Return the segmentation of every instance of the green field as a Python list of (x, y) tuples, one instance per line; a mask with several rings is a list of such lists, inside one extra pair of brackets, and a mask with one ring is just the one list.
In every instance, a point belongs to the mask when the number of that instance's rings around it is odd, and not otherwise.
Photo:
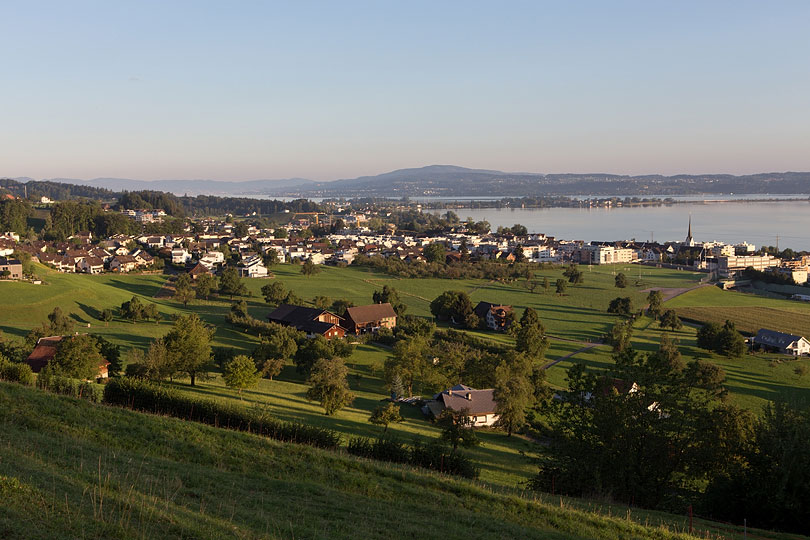
[[(272, 268), (276, 278), (306, 300), (318, 295), (348, 299), (358, 304), (371, 302), (372, 292), (386, 284), (397, 288), (410, 313), (429, 317), (429, 301), (447, 289), (467, 290), (474, 302), (484, 300), (513, 304), (519, 312), (527, 306), (537, 309), (552, 338), (545, 362), (556, 361), (599, 339), (618, 318), (605, 312), (608, 301), (617, 296), (630, 296), (638, 308), (643, 305), (648, 287), (686, 288), (698, 285), (700, 274), (644, 267), (627, 268), (630, 286), (624, 290), (614, 288), (614, 272), (622, 268), (585, 267), (585, 284), (570, 287), (565, 297), (539, 290), (532, 295), (525, 287), (525, 280), (503, 283), (478, 280), (402, 279), (355, 267), (341, 268), (326, 267), (317, 275), (305, 277), (297, 265), (277, 265)], [(241, 352), (251, 353), (258, 338), (228, 325), (223, 319), (231, 304), (229, 299), (194, 302), (185, 307), (170, 298), (154, 298), (167, 279), (164, 275), (107, 275), (97, 276), (62, 274), (40, 267), (36, 270), (45, 281), (41, 286), (28, 283), (0, 282), (0, 292), (5, 300), (0, 317), (0, 329), (9, 336), (21, 337), (46, 320), (47, 315), (56, 305), (73, 316), (79, 330), (102, 334), (123, 348), (146, 347), (151, 340), (168, 332), (173, 314), (194, 312), (216, 328), (215, 345), (234, 347)], [(294, 370), (290, 361), (276, 381), (263, 380), (256, 389), (244, 392), (244, 406), (263, 405), (279, 418), (318, 424), (345, 434), (375, 435), (380, 430), (367, 422), (369, 414), (389, 393), (382, 379), (382, 366), (390, 351), (380, 346), (363, 345), (346, 361), (350, 371), (349, 383), (359, 398), (352, 405), (331, 418), (324, 415), (318, 405), (305, 400), (306, 383)], [(775, 362), (773, 356), (749, 356), (739, 361), (710, 356), (727, 371), (733, 401), (758, 411), (769, 398), (810, 399), (810, 376), (800, 377), (794, 373), (795, 362)], [(483, 445), (471, 451), (474, 459), (482, 468), (482, 480), (492, 485), (513, 487), (533, 474), (534, 467), (529, 458), (533, 444), (518, 436), (508, 438), (500, 432), (482, 432)], [(134, 295), (157, 304), (165, 319), (158, 324), (151, 322), (132, 323), (116, 319), (107, 326), (96, 318), (103, 308), (115, 308)], [(610, 348), (601, 344), (560, 362), (547, 371), (549, 383), (557, 387), (565, 386), (565, 370), (577, 361), (595, 369), (611, 366)], [(420, 436), (435, 437), (438, 432), (415, 407), (403, 406), (406, 423), (390, 428), (404, 439)], [(225, 401), (239, 401), (234, 392), (225, 387), (217, 374), (193, 388), (181, 381), (175, 385), (183, 391)], [(644, 350), (655, 350), (662, 332), (646, 318), (638, 322), (633, 345)], [(254, 296), (247, 298), (250, 314), (263, 319), (270, 310), (258, 291), (269, 279), (244, 280)], [(688, 326), (676, 333), (686, 357), (708, 354), (695, 348), (695, 329)], [(768, 308), (803, 309), (803, 304), (744, 296), (746, 302), (761, 300)], [(509, 335), (477, 331), (469, 333), (501, 344), (512, 345), (513, 339)], [(716, 294), (714, 288), (702, 288), (668, 301), (666, 306), (686, 301), (694, 295)], [(561, 269), (538, 270), (535, 279), (549, 278), (552, 283), (561, 275)]]
[[(460, 480), (402, 466), (372, 462), (345, 455), (170, 418), (144, 414), (55, 395), (9, 383), (0, 383), (0, 533), (4, 539), (97, 538), (143, 539), (156, 538), (307, 538), (424, 538), (652, 539), (689, 538), (687, 517), (509, 490), (494, 490), (481, 482)], [(740, 527), (695, 520), (695, 534), (701, 538), (743, 538)], [(799, 537), (749, 529), (748, 535), (776, 540)]]
[(721, 324), (728, 320), (734, 322), (738, 330), (754, 335), (760, 328), (764, 328), (806, 336), (810, 335), (810, 304), (802, 302), (766, 298), (752, 294), (724, 291), (716, 287), (707, 287), (684, 294), (672, 300), (666, 305), (675, 309), (679, 316), (701, 322), (716, 322)]

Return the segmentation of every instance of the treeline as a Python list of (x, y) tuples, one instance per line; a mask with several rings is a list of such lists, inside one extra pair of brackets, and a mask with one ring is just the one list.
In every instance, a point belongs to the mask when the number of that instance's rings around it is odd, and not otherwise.
[(537, 264), (500, 262), (489, 260), (471, 260), (467, 258), (459, 262), (446, 263), (443, 256), (434, 262), (405, 261), (395, 257), (387, 257), (359, 255), (354, 258), (352, 264), (371, 268), (391, 275), (408, 278), (417, 278), (430, 277), (454, 279), (481, 279), (501, 281), (509, 281), (534, 275), (528, 273), (534, 270), (549, 267), (543, 263)]
[(26, 198), (26, 188), (28, 198), (37, 201), (44, 196), (56, 201), (83, 198), (99, 200), (110, 200), (115, 198), (116, 193), (108, 189), (82, 185), (48, 181), (36, 181), (32, 180), (25, 183), (6, 178), (0, 180), (0, 187), (7, 190), (14, 195), (21, 198)]
[(778, 404), (768, 406), (761, 418), (728, 402), (723, 369), (700, 359), (685, 361), (678, 350), (677, 343), (665, 337), (657, 353), (641, 353), (629, 347), (614, 355), (615, 365), (600, 374), (587, 372), (581, 364), (568, 370), (568, 388), (546, 402), (543, 408), (549, 443), (541, 453), (539, 473), (530, 481), (533, 489), (571, 496), (603, 499), (682, 514), (690, 505), (703, 516), (740, 523), (747, 518), (749, 526), (780, 529), (807, 534), (810, 530), (810, 455), (806, 442), (810, 434), (810, 409)]
[(304, 199), (289, 201), (269, 200), (205, 195), (191, 196), (177, 196), (173, 194), (159, 191), (134, 191), (121, 194), (118, 203), (118, 209), (162, 209), (169, 215), (178, 217), (189, 216), (207, 216), (228, 214), (243, 215), (255, 213), (259, 216), (285, 212), (316, 212), (323, 211), (323, 207), (317, 203)]
[(72, 235), (84, 231), (90, 231), (97, 237), (103, 238), (116, 234), (163, 234), (180, 233), (184, 231), (186, 225), (185, 220), (178, 218), (167, 218), (161, 223), (140, 224), (127, 216), (117, 212), (105, 211), (97, 201), (64, 201), (54, 204), (42, 232), (43, 238), (47, 240), (64, 241)]

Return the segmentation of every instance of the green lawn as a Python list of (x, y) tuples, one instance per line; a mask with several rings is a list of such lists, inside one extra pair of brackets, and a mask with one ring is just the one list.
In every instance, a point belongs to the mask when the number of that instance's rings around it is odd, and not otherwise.
[[(148, 538), (299, 538), (314, 539), (349, 538), (384, 539), (393, 537), (585, 539), (688, 539), (686, 517), (595, 502), (491, 488), (482, 482), (457, 479), (408, 467), (362, 460), (341, 453), (290, 444), (176, 419), (145, 414), (51, 394), (0, 381), (0, 533), (4, 539), (97, 538), (143, 539)], [(695, 535), (702, 538), (743, 538), (741, 527), (695, 520)], [(777, 540), (800, 537), (749, 529), (751, 537)]]

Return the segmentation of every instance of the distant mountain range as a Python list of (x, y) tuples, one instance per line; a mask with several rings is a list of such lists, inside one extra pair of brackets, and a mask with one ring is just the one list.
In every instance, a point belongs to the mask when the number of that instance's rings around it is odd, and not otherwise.
[(623, 196), (640, 195), (683, 195), (705, 193), (810, 194), (810, 172), (779, 172), (737, 176), (731, 175), (647, 175), (633, 176), (602, 173), (571, 174), (549, 174), (475, 169), (446, 165), (433, 165), (420, 168), (401, 169), (378, 175), (322, 182), (299, 178), (234, 182), (211, 180), (165, 180), (147, 181), (111, 178), (84, 180), (58, 178), (53, 181), (107, 188), (117, 192), (143, 190), (167, 191), (178, 195), (267, 196), (310, 197), (529, 197), (564, 195)]

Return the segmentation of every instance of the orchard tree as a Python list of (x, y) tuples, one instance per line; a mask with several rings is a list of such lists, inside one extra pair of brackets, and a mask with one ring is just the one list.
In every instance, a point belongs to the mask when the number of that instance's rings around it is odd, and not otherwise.
[(102, 310), (100, 318), (104, 323), (105, 321), (105, 326), (108, 326), (109, 322), (113, 320), (113, 314), (111, 309), (107, 308), (106, 308)]
[(466, 447), (471, 447), (481, 444), (473, 428), (473, 423), (468, 409), (457, 410), (446, 409), (437, 417), (437, 422), (442, 428), (441, 438), (448, 442), (451, 446), (454, 454), (459, 446)]
[(423, 254), (425, 258), (428, 262), (435, 263), (444, 263), (446, 255), (446, 249), (444, 244), (440, 242), (435, 242), (430, 244), (423, 249)]
[(144, 307), (140, 300), (137, 296), (133, 296), (129, 301), (122, 303), (120, 310), (121, 317), (133, 322), (137, 322), (143, 319), (145, 315), (144, 312)]
[(618, 288), (626, 288), (627, 284), (627, 279), (625, 274), (621, 272), (619, 272), (615, 277), (615, 287)]
[(324, 410), (326, 415), (331, 415), (353, 402), (355, 395), (350, 391), (347, 379), (348, 369), (340, 358), (327, 359), (322, 357), (315, 363), (308, 381), (310, 387), (306, 395), (308, 400), (319, 401)]
[(632, 301), (630, 297), (617, 297), (610, 302), (607, 311), (608, 313), (620, 315), (625, 316), (630, 316), (632, 313)]
[(193, 284), (191, 276), (186, 273), (182, 273), (178, 277), (175, 283), (175, 290), (174, 299), (186, 306), (189, 302), (195, 298), (195, 293), (193, 289)]
[(207, 327), (201, 319), (195, 314), (181, 316), (177, 318), (172, 329), (164, 337), (168, 362), (173, 368), (174, 373), (182, 372), (188, 374), (191, 380), (191, 385), (194, 386), (197, 374), (206, 371), (210, 361), (211, 353), (211, 347), (210, 343), (214, 333), (214, 329)]
[(101, 353), (101, 348), (96, 339), (91, 336), (84, 334), (65, 337), (58, 343), (55, 356), (48, 364), (54, 372), (69, 377), (85, 380), (96, 379), (99, 375), (99, 368), (105, 360)]
[(556, 282), (556, 294), (561, 296), (565, 294), (567, 286), (567, 284), (566, 280), (562, 279), (557, 279)]
[(237, 390), (241, 401), (242, 397), (242, 390), (256, 386), (261, 378), (261, 374), (256, 369), (254, 361), (249, 357), (245, 355), (238, 355), (225, 365), (223, 372), (223, 380), (228, 387)]
[(203, 273), (198, 276), (196, 280), (196, 294), (197, 298), (208, 300), (210, 296), (218, 287), (218, 285), (216, 277), (208, 273)]
[(374, 291), (372, 297), (374, 304), (386, 303), (390, 303), (392, 307), (398, 316), (404, 315), (407, 310), (407, 306), (400, 299), (398, 293), (395, 288), (384, 285), (382, 291)]
[(533, 308), (526, 308), (520, 320), (516, 334), (516, 351), (524, 353), (529, 357), (537, 360), (542, 359), (549, 345), (549, 341), (545, 334), (545, 329), (536, 312)]
[(404, 421), (404, 419), (400, 413), (400, 408), (394, 402), (390, 402), (386, 405), (381, 405), (374, 409), (369, 419), (372, 424), (384, 426), (384, 433), (387, 432), (390, 423), (399, 423)]
[(654, 290), (649, 293), (647, 297), (648, 307), (647, 311), (650, 316), (655, 319), (659, 318), (661, 314), (661, 308), (663, 301), (663, 296), (661, 290)]
[(224, 295), (228, 295), (232, 300), (234, 296), (242, 296), (247, 295), (247, 289), (239, 276), (238, 271), (234, 268), (231, 267), (224, 270), (221, 275), (219, 292)]
[(674, 331), (679, 329), (683, 326), (681, 321), (676, 312), (672, 309), (664, 310), (660, 317), (659, 322), (659, 326), (662, 328), (669, 328)]
[(286, 288), (282, 282), (278, 281), (274, 281), (265, 285), (261, 288), (261, 292), (268, 304), (277, 305), (283, 302), (287, 294), (288, 294)]
[(304, 262), (301, 268), (301, 273), (308, 277), (316, 274), (321, 272), (320, 266), (315, 264), (312, 260), (308, 258)]

